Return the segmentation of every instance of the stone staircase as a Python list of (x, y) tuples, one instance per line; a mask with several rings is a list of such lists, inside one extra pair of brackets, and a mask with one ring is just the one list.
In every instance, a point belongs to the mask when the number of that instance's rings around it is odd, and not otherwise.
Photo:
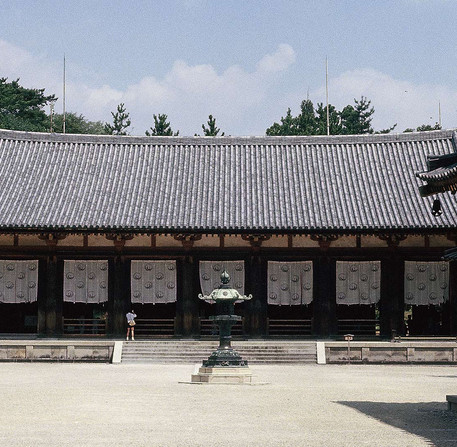
[[(152, 340), (150, 341), (124, 341), (122, 351), (122, 363), (200, 363), (210, 355), (218, 346), (218, 341), (194, 340)], [(250, 364), (290, 364), (317, 363), (316, 343), (304, 341), (276, 341), (256, 340), (254, 341), (232, 341), (232, 347)]]

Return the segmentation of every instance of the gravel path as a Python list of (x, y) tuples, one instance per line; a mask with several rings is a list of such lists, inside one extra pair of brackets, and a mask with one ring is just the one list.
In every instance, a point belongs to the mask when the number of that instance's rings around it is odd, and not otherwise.
[(457, 447), (457, 413), (447, 412), (445, 394), (457, 394), (457, 368), (449, 366), (399, 366), (351, 365), (251, 366), (254, 373), (265, 385), (191, 385), (178, 382), (189, 381), (193, 365), (143, 365), (2, 363), (0, 367), (0, 446), (183, 446), (227, 447), (314, 446), (382, 446), (391, 447), (424, 446)]

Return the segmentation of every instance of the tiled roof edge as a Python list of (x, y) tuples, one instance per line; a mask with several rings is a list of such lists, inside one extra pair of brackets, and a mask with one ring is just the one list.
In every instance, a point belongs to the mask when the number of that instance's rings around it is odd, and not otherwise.
[(203, 137), (199, 136), (181, 137), (163, 137), (129, 136), (74, 134), (42, 133), (7, 130), (0, 130), (0, 139), (5, 139), (31, 141), (40, 141), (72, 143), (117, 144), (141, 144), (148, 145), (152, 144), (169, 145), (260, 145), (325, 144), (354, 144), (411, 141), (425, 141), (450, 138), (457, 153), (457, 129), (420, 132), (389, 134), (339, 135), (331, 136), (324, 135), (320, 136), (245, 136)]
[(452, 139), (451, 139), (454, 151), (455, 152), (457, 152), (457, 130), (454, 130), (452, 133)]

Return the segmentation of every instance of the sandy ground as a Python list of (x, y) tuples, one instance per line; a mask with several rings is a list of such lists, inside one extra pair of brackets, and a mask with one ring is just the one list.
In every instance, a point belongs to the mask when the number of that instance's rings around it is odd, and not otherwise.
[(0, 368), (0, 446), (203, 446), (207, 447), (232, 446), (387, 446), (457, 446), (457, 413), (447, 412), (445, 394), (457, 394), (457, 368), (449, 366), (400, 366), (348, 365), (252, 366), (253, 374), (268, 385), (192, 385), (178, 382), (190, 380), (194, 365), (146, 365), (1, 363)]

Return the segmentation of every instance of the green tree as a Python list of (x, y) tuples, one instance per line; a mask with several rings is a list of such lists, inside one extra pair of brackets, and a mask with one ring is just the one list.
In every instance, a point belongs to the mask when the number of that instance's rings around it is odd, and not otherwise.
[(296, 119), (296, 125), (298, 130), (298, 134), (303, 135), (315, 135), (317, 132), (317, 122), (313, 102), (308, 99), (302, 101), (301, 105), (301, 109), (300, 113)]
[(107, 134), (116, 135), (128, 135), (127, 129), (131, 126), (131, 121), (129, 117), (129, 113), (126, 111), (124, 103), (122, 103), (117, 106), (117, 111), (111, 113), (113, 120), (113, 125), (107, 123), (105, 126), (105, 130)]
[(416, 131), (421, 132), (426, 131), (441, 130), (442, 128), (440, 124), (439, 123), (435, 123), (434, 127), (428, 124), (423, 124), (417, 127), (416, 129), (410, 128), (405, 129), (404, 132), (414, 132)]
[[(318, 103), (316, 109), (310, 99), (302, 101), (300, 113), (297, 117), (293, 116), (289, 107), (285, 117), (282, 117), (280, 123), (275, 123), (265, 131), (267, 135), (327, 135), (327, 107), (322, 103)], [(370, 102), (366, 97), (362, 96), (360, 100), (354, 99), (354, 105), (348, 105), (343, 108), (341, 112), (337, 110), (335, 106), (329, 104), (329, 133), (332, 135), (345, 134), (362, 134), (373, 133), (374, 130), (371, 124), (373, 118), (374, 110)], [(389, 128), (381, 130), (377, 133), (387, 133), (393, 130), (396, 126), (396, 124)]]
[(44, 95), (44, 89), (30, 89), (22, 87), (19, 83), (19, 79), (7, 83), (7, 78), (0, 78), (0, 128), (6, 129), (45, 132), (49, 129), (48, 117), (43, 108), (50, 103), (56, 101), (55, 95)]
[(354, 98), (355, 106), (347, 105), (341, 112), (341, 118), (342, 134), (370, 134), (374, 132), (374, 130), (371, 125), (373, 115), (375, 110), (371, 107), (371, 102), (365, 97), (363, 95), (359, 101)]
[[(322, 103), (318, 103), (316, 111), (316, 121), (317, 125), (315, 134), (320, 135), (327, 135), (327, 107)], [(330, 135), (337, 135), (342, 134), (342, 129), (340, 115), (336, 107), (329, 103), (329, 129)]]
[[(207, 127), (203, 124), (202, 123), (202, 128), (205, 136), (217, 136), (220, 131), (220, 128), (217, 128), (216, 123), (216, 119), (211, 115), (209, 115), (209, 118), (207, 123), (208, 127)], [(224, 132), (222, 132), (221, 136), (224, 136)]]
[(275, 123), (270, 127), (266, 130), (266, 134), (270, 136), (293, 135), (298, 135), (297, 122), (296, 124), (297, 119), (292, 116), (290, 107), (287, 112), (285, 117), (281, 117), (280, 123)]
[[(97, 121), (93, 122), (85, 119), (84, 115), (71, 112), (66, 114), (65, 119), (65, 127), (66, 133), (75, 134), (91, 134), (95, 135), (100, 134), (107, 134), (106, 124), (101, 121)], [(63, 132), (63, 114), (53, 114), (53, 132)]]
[(154, 123), (154, 127), (152, 127), (144, 133), (148, 136), (176, 136), (180, 135), (178, 130), (175, 134), (172, 130), (169, 122), (167, 121), (168, 117), (166, 114), (159, 114), (157, 115), (153, 114)]

